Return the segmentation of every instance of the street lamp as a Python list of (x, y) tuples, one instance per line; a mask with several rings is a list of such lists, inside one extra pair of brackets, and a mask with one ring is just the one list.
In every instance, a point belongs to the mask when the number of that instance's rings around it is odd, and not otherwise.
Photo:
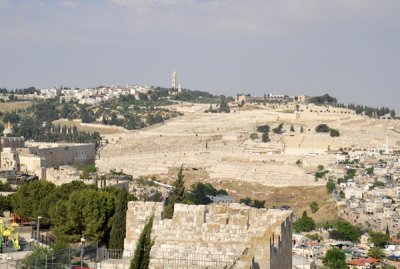
[(86, 241), (84, 237), (83, 237), (80, 239), (81, 243), (80, 241), (81, 253), (80, 259), (81, 261), (81, 269), (83, 266), (83, 259), (84, 249), (85, 241)]
[(43, 216), (38, 216), (37, 219), (38, 219), (37, 224), (37, 240), (40, 244), (40, 220), (42, 217)]

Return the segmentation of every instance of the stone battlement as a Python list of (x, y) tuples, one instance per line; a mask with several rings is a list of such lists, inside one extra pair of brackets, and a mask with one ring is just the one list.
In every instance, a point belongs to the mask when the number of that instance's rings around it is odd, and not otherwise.
[(191, 265), (195, 268), (222, 268), (226, 266), (234, 268), (245, 268), (252, 263), (257, 264), (261, 268), (291, 268), (291, 220), (292, 212), (273, 209), (258, 209), (235, 203), (230, 204), (189, 205), (175, 204), (173, 219), (163, 219), (163, 203), (147, 202), (129, 202), (127, 216), (125, 246), (125, 250), (134, 251), (136, 247), (137, 241), (148, 218), (154, 214), (154, 221), (152, 231), (152, 236), (154, 243), (151, 252), (150, 268), (162, 268), (167, 264), (169, 268), (180, 268), (183, 262)]

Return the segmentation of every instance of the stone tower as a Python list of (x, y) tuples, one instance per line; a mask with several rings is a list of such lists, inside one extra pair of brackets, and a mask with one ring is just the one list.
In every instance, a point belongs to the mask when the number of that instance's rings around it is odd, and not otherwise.
[(172, 88), (174, 89), (178, 89), (178, 82), (177, 75), (176, 71), (174, 71), (172, 77)]

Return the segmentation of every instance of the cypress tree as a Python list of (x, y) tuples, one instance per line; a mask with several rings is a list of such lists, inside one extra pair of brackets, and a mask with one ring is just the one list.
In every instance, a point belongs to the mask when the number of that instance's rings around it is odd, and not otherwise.
[(118, 199), (115, 213), (112, 222), (112, 227), (110, 235), (110, 240), (109, 247), (112, 249), (124, 249), (124, 239), (126, 235), (126, 214), (128, 207), (129, 194), (126, 188), (123, 188), (118, 195)]
[(153, 224), (154, 216), (153, 214), (147, 222), (143, 229), (138, 241), (135, 251), (133, 259), (131, 261), (129, 269), (148, 269), (150, 261), (150, 253), (153, 243), (151, 240), (151, 232)]
[(177, 203), (181, 203), (185, 201), (186, 196), (184, 183), (183, 166), (184, 165), (182, 165), (178, 173), (178, 177), (176, 181), (173, 184), (174, 189), (169, 201), (167, 205), (164, 210), (164, 217), (170, 219), (172, 218), (174, 211), (174, 204)]
[(178, 177), (176, 181), (174, 182), (173, 187), (174, 185), (174, 190), (173, 195), (175, 199), (174, 203), (180, 203), (184, 201), (186, 196), (185, 195), (184, 177), (183, 172), (183, 165), (182, 165), (178, 173)]

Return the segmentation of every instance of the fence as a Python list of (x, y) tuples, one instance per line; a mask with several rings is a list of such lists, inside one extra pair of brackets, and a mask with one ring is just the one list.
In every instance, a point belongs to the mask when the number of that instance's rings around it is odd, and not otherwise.
[(47, 235), (47, 233), (44, 235), (39, 233), (39, 237), (38, 239), (38, 234), (36, 229), (32, 229), (31, 234), (31, 238), (32, 238), (39, 242), (48, 246), (53, 246), (55, 243), (55, 238), (51, 236)]
[(96, 263), (98, 260), (98, 249), (97, 244), (93, 244), (88, 246), (73, 248), (69, 248), (61, 250), (55, 251), (49, 250), (43, 250), (38, 254), (33, 256), (29, 256), (22, 260), (10, 260), (6, 258), (5, 260), (0, 260), (0, 269), (62, 269), (80, 267), (81, 265), (86, 266), (90, 263)]
[(133, 257), (134, 253), (133, 251), (124, 250), (122, 249), (108, 249), (104, 247), (100, 247), (98, 251), (98, 261), (109, 260), (118, 260), (120, 259), (125, 260), (129, 260)]

